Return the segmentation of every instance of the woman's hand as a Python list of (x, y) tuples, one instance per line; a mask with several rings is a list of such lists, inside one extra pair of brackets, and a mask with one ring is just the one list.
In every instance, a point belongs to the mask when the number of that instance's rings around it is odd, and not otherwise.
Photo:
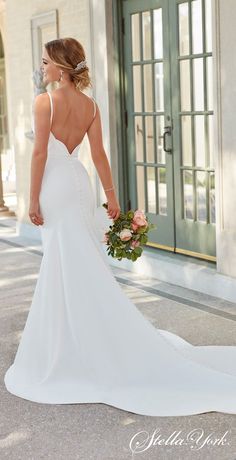
[(32, 223), (36, 225), (43, 225), (44, 222), (43, 217), (40, 210), (39, 202), (32, 202), (30, 203), (29, 212), (29, 216), (31, 220)]
[(119, 203), (116, 198), (109, 198), (107, 202), (108, 206), (107, 213), (109, 217), (110, 218), (114, 220), (118, 219), (120, 215), (121, 207), (120, 209)]

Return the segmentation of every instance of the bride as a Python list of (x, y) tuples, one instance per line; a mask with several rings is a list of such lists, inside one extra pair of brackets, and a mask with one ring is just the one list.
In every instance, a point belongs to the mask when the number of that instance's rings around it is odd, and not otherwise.
[(138, 414), (154, 416), (180, 416), (216, 411), (236, 414), (236, 346), (194, 346), (177, 335), (154, 327), (141, 313), (126, 295), (114, 277), (101, 242), (94, 198), (89, 176), (80, 159), (80, 146), (86, 132), (90, 143), (92, 159), (100, 178), (107, 197), (109, 219), (117, 219), (120, 214), (120, 207), (115, 193), (110, 166), (103, 146), (100, 111), (95, 101), (82, 91), (91, 84), (83, 47), (78, 41), (71, 37), (48, 42), (43, 46), (42, 67), (45, 82), (60, 82), (57, 90), (36, 96), (34, 107), (34, 126), (35, 138), (32, 159), (29, 215), (33, 224), (41, 228), (43, 254), (38, 277), (30, 309), (14, 361), (6, 372), (4, 379), (7, 390), (14, 395), (32, 401), (49, 404), (94, 403), (103, 403)]

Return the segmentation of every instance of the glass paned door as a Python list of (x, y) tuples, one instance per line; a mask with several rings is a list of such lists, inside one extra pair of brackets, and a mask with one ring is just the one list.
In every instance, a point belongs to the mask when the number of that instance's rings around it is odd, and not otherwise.
[(171, 85), (172, 91), (176, 96), (172, 101), (173, 130), (175, 199), (175, 218), (176, 252), (191, 253), (199, 253), (209, 259), (215, 255), (215, 179), (212, 134), (213, 105), (212, 86), (212, 57), (211, 0), (172, 0), (168, 2), (169, 8), (169, 19), (170, 41), (174, 40), (175, 46), (171, 46), (171, 74), (172, 78)]
[(127, 114), (127, 143), (130, 207), (143, 209), (151, 220), (158, 228), (150, 233), (148, 244), (155, 246), (214, 259), (215, 252), (215, 179), (212, 134), (213, 103), (212, 86), (211, 0), (128, 0), (123, 0), (123, 27), (125, 70), (125, 94)]
[(168, 34), (163, 25), (167, 20), (167, 11), (164, 0), (152, 0), (145, 3), (141, 0), (124, 2), (124, 23), (125, 41), (128, 45), (124, 47), (125, 57), (126, 79), (126, 95), (128, 119), (127, 130), (127, 146), (129, 165), (130, 203), (132, 208), (143, 209), (151, 221), (157, 225), (157, 231), (153, 231), (148, 244), (168, 248), (174, 251), (174, 224), (173, 191), (173, 166), (172, 151), (167, 152), (171, 138), (167, 131), (171, 129), (170, 80), (170, 73), (168, 55)]

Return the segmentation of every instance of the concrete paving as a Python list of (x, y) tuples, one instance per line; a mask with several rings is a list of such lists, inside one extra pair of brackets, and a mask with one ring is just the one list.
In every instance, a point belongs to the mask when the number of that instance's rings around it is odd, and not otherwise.
[[(1, 402), (0, 423), (0, 458), (26, 460), (50, 459), (61, 460), (117, 460), (136, 459), (187, 460), (191, 458), (205, 460), (236, 460), (236, 416), (214, 412), (199, 415), (176, 417), (152, 417), (137, 415), (103, 404), (44, 405), (28, 401), (14, 396), (7, 392), (3, 380), (5, 371), (13, 361), (30, 306), (39, 269), (43, 250), (38, 242), (20, 237), (15, 232), (14, 219), (0, 218), (1, 288), (1, 300), (0, 317), (1, 339), (0, 370), (1, 374), (0, 391)], [(220, 299), (149, 278), (142, 277), (112, 266), (115, 275), (122, 288), (140, 310), (155, 326), (176, 333), (195, 345), (236, 345), (236, 304)], [(148, 439), (145, 450), (134, 453), (135, 443)], [(152, 436), (156, 438), (163, 439), (162, 443), (151, 441)]]

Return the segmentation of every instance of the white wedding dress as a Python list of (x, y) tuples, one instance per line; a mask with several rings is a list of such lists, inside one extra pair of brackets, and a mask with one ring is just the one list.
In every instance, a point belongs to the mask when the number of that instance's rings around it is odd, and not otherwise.
[[(45, 221), (41, 228), (43, 248), (43, 255), (31, 306), (14, 361), (7, 371), (4, 379), (7, 391), (22, 398), (40, 403), (53, 404), (88, 403), (104, 403), (133, 413), (154, 416), (181, 416), (216, 411), (225, 413), (236, 414), (236, 346), (194, 346), (173, 333), (155, 328), (141, 313), (124, 292), (116, 280), (109, 264), (109, 258), (103, 248), (92, 188), (87, 171), (78, 157), (80, 144), (70, 154), (66, 146), (50, 132), (47, 159), (40, 194), (40, 207)], [(51, 106), (51, 121), (53, 114), (52, 97), (49, 92)]]

